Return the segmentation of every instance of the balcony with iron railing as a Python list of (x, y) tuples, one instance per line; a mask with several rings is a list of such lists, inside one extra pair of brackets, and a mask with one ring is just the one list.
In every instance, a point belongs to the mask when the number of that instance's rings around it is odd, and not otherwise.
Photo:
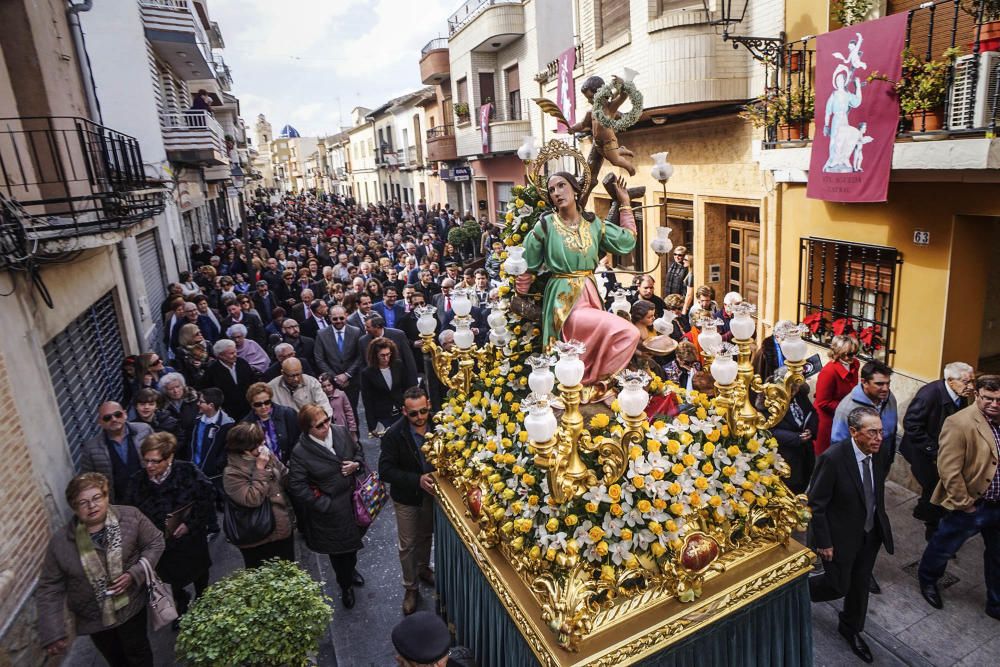
[[(545, 70), (535, 75), (535, 80), (539, 83), (543, 84), (556, 78), (558, 74), (559, 60), (558, 58), (547, 63)], [(581, 67), (583, 64), (583, 45), (578, 43), (575, 47), (575, 59), (576, 67)]]
[(214, 73), (210, 38), (200, 17), (191, 0), (139, 0), (141, 15), (146, 36), (152, 46), (159, 56), (168, 63), (178, 76), (184, 80), (201, 79)]
[(452, 42), (461, 34), (461, 51), (475, 50), (489, 43), (491, 51), (496, 49), (493, 45), (498, 41), (507, 42), (525, 33), (525, 18), (522, 0), (468, 0), (448, 18), (449, 38), (449, 48), (453, 46)]
[[(530, 116), (530, 104), (528, 100), (515, 99), (514, 101), (506, 100), (491, 103), (489, 118), (489, 153), (503, 153), (516, 151), (523, 142), (524, 137), (531, 133)], [(482, 106), (471, 111), (470, 122), (456, 127), (456, 146), (458, 156), (482, 154), (482, 138), (480, 130)]]
[(165, 113), (160, 115), (161, 129), (168, 158), (174, 162), (206, 166), (221, 165), (227, 162), (224, 130), (209, 112), (202, 110), (190, 110), (185, 112)]
[(12, 253), (25, 244), (119, 230), (162, 212), (165, 191), (146, 178), (139, 142), (134, 138), (82, 118), (70, 117), (21, 117), (0, 119), (0, 198), (3, 210), (3, 223), (0, 235), (0, 265), (12, 262)]
[(421, 51), (420, 68), (421, 80), (424, 85), (435, 85), (441, 83), (450, 76), (450, 68), (448, 42), (447, 38), (436, 38), (427, 43)]
[[(959, 0), (940, 0), (926, 3), (908, 12), (902, 81), (897, 86), (900, 116), (893, 162), (895, 169), (999, 168), (1000, 164), (994, 139), (1000, 114), (1000, 52), (984, 49), (998, 46), (983, 38), (984, 5), (963, 5)], [(748, 106), (744, 115), (765, 128), (765, 150), (760, 162), (768, 169), (807, 168), (809, 145), (818, 129), (813, 122), (815, 102), (815, 36), (809, 36), (784, 46), (768, 80), (772, 83), (762, 96)], [(933, 77), (925, 75), (935, 66), (938, 71)]]
[(433, 162), (447, 161), (457, 159), (455, 129), (453, 125), (443, 125), (429, 129), (426, 134), (427, 156), (427, 160)]

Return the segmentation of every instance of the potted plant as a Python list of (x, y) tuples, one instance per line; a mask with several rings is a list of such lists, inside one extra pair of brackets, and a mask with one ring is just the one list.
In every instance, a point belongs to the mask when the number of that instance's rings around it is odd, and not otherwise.
[[(1000, 0), (962, 0), (960, 5), (963, 11), (978, 22), (979, 52), (994, 51), (1000, 50)], [(969, 43), (969, 51), (973, 50), (974, 43)]]
[(944, 51), (940, 59), (924, 61), (908, 48), (903, 50), (901, 76), (898, 81), (893, 81), (877, 71), (868, 77), (868, 81), (881, 80), (891, 83), (897, 95), (901, 111), (912, 124), (913, 130), (918, 132), (939, 130), (943, 127), (944, 107), (948, 95), (949, 74), (960, 52), (959, 47), (951, 47)]
[(271, 666), (275, 667), (288, 665), (301, 666), (308, 664), (308, 656), (316, 651), (320, 637), (325, 633), (333, 615), (328, 598), (323, 591), (322, 584), (314, 580), (295, 563), (274, 559), (257, 568), (242, 569), (210, 586), (181, 619), (181, 627), (176, 644), (176, 656), (185, 663), (196, 666), (237, 665)]
[(776, 128), (778, 141), (798, 140), (802, 138), (803, 131), (814, 117), (814, 90), (802, 91), (798, 89), (787, 90), (770, 90), (766, 95), (757, 98), (743, 107), (739, 116), (755, 127)]
[(835, 0), (831, 5), (835, 18), (841, 26), (850, 26), (865, 21), (873, 8), (873, 4), (872, 0)]
[(454, 111), (457, 119), (459, 123), (466, 122), (469, 120), (469, 106), (466, 102), (461, 102), (454, 105)]

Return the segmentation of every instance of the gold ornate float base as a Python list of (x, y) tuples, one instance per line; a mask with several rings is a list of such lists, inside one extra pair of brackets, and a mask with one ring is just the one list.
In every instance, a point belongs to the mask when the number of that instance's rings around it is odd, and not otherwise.
[[(615, 603), (609, 608), (594, 609), (592, 631), (580, 640), (575, 653), (560, 646), (552, 622), (553, 592), (535, 582), (535, 588), (518, 573), (498, 548), (485, 548), (477, 537), (479, 528), (469, 515), (460, 493), (446, 480), (438, 478), (437, 492), (442, 511), (541, 665), (548, 667), (593, 665), (604, 666), (633, 664), (664, 650), (703, 630), (809, 572), (814, 558), (810, 550), (791, 539), (785, 544), (769, 543), (731, 558), (723, 571), (706, 576), (701, 596), (693, 602), (685, 603), (670, 595), (645, 592)], [(573, 591), (555, 591), (563, 601)]]

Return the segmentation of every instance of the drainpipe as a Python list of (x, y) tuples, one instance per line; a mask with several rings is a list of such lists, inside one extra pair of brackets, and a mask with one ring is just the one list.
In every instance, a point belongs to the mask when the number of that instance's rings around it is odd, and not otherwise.
[[(130, 255), (126, 245), (126, 241), (122, 240), (116, 244), (117, 252), (129, 302), (129, 308), (133, 323), (138, 348), (137, 352), (147, 352), (147, 346), (142, 325), (142, 318), (140, 313), (141, 305), (136, 290), (136, 286), (130, 270)], [(147, 307), (152, 320), (152, 306), (147, 302)]]
[(71, 0), (67, 0), (69, 6), (66, 10), (68, 22), (74, 45), (87, 103), (90, 118), (99, 124), (103, 125), (100, 105), (96, 93), (96, 88), (89, 56), (87, 52), (82, 26), (79, 19), (79, 13), (91, 11), (93, 4), (93, 0), (85, 0), (80, 4), (74, 4)]

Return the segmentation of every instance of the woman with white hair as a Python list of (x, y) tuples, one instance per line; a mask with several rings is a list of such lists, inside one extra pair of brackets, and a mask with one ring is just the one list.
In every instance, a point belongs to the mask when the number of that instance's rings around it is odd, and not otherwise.
[(233, 324), (227, 330), (227, 336), (236, 344), (237, 356), (247, 362), (256, 373), (261, 374), (265, 372), (270, 365), (271, 361), (267, 354), (257, 342), (247, 338), (247, 329), (245, 325), (241, 324)]

